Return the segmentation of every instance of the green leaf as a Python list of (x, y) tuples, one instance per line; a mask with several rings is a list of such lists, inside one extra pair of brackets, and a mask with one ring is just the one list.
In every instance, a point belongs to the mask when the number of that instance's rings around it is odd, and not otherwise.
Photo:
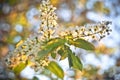
[(60, 60), (62, 60), (66, 58), (68, 54), (67, 53), (67, 52), (64, 47), (65, 46), (60, 46), (62, 47), (58, 50), (58, 54), (61, 56)]
[(51, 53), (51, 57), (55, 59), (56, 57), (56, 53)]
[(14, 73), (17, 75), (19, 75), (22, 70), (26, 67), (26, 63), (21, 62), (21, 63), (14, 68), (13, 69)]
[(31, 80), (39, 80), (36, 76)]
[(57, 76), (62, 79), (63, 79), (64, 75), (64, 71), (63, 70), (56, 62), (52, 61), (51, 61), (48, 66), (44, 67), (46, 68), (52, 72)]
[(74, 41), (72, 40), (69, 41), (69, 44), (74, 45), (76, 47), (77, 47), (87, 50), (95, 50), (95, 49), (94, 45), (87, 41), (83, 39), (78, 39)]
[(69, 66), (75, 69), (82, 70), (83, 66), (81, 61), (80, 60), (78, 56), (75, 56), (74, 52), (73, 54), (72, 51), (68, 48), (70, 47), (66, 47), (66, 48), (68, 52), (68, 56)]
[(65, 44), (66, 40), (65, 39), (61, 39), (58, 38), (51, 40), (44, 45), (41, 51), (38, 52), (38, 57), (41, 58), (42, 58), (50, 53), (51, 53), (55, 50), (60, 46)]

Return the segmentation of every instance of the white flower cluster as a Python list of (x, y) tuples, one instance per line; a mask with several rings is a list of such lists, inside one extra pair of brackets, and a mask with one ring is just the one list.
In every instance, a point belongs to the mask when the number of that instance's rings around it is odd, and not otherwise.
[(54, 30), (57, 25), (57, 17), (55, 12), (56, 8), (51, 5), (50, 4), (49, 0), (43, 0), (41, 5), (40, 6), (40, 14), (41, 12), (40, 17), (41, 22), (40, 29), (40, 35), (34, 36), (33, 36), (29, 38), (23, 42), (24, 41), (19, 42), (18, 45), (14, 51), (9, 53), (9, 54), (6, 58), (7, 63), (9, 67), (9, 68), (13, 68), (22, 62), (30, 61), (34, 63), (34, 66), (36, 69), (41, 66), (47, 66), (49, 62), (47, 58), (46, 57), (41, 60), (40, 61), (37, 57), (37, 53), (41, 50), (41, 46), (46, 39), (47, 41), (49, 37), (50, 38), (55, 31), (56, 30)]
[(41, 22), (40, 31), (38, 31), (44, 35), (44, 37), (49, 38), (53, 35), (51, 34), (54, 34), (55, 30), (54, 30), (57, 25), (57, 16), (55, 12), (56, 8), (54, 7), (52, 6), (54, 5), (51, 5), (49, 0), (43, 0), (41, 5), (40, 6), (40, 18)]
[(111, 22), (109, 21), (104, 21), (94, 24), (89, 24), (82, 26), (71, 27), (66, 29), (63, 30), (65, 31), (59, 32), (58, 36), (59, 34), (59, 37), (67, 36), (71, 36), (73, 39), (82, 38), (87, 40), (90, 39), (94, 39), (99, 40), (103, 38), (107, 35), (109, 35), (112, 30), (109, 28), (109, 24), (111, 24)]
[(35, 62), (34, 60), (35, 59), (31, 57), (36, 57), (36, 55), (40, 49), (41, 42), (38, 40), (41, 40), (37, 38), (39, 37), (32, 37), (30, 38), (29, 38), (23, 42), (24, 41), (20, 41), (16, 47), (16, 48), (13, 52), (9, 52), (11, 53), (7, 56), (7, 60), (6, 58), (9, 67), (12, 68), (19, 64), (19, 63), (24, 62), (24, 63), (28, 60)]
[(54, 6), (50, 4), (49, 0), (41, 2), (44, 3), (40, 5), (40, 11), (41, 15), (40, 13), (41, 25), (42, 23), (41, 27), (47, 27), (45, 26), (50, 27), (56, 27), (57, 23), (57, 21), (56, 23), (57, 17), (55, 12), (56, 8), (54, 7), (52, 7)]

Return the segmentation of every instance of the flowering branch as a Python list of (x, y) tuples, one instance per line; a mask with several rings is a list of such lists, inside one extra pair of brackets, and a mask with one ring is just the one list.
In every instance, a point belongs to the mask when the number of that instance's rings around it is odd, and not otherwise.
[[(51, 61), (48, 57), (57, 54), (59, 54), (62, 58), (60, 59), (66, 59), (64, 58), (68, 57), (70, 65), (70, 67), (76, 68), (81, 70), (82, 69), (78, 67), (82, 67), (81, 64), (82, 64), (78, 57), (73, 54), (71, 54), (72, 52), (68, 48), (66, 45), (66, 43), (77, 47), (82, 48), (86, 50), (93, 50), (94, 48), (94, 46), (90, 43), (85, 40), (93, 39), (91, 40), (95, 39), (100, 40), (111, 32), (111, 30), (108, 25), (112, 23), (109, 21), (103, 21), (95, 24), (91, 24), (83, 26), (79, 26), (66, 28), (62, 28), (65, 30), (58, 32), (57, 33), (57, 28), (58, 30), (59, 26), (57, 23), (57, 16), (55, 12), (56, 8), (51, 5), (49, 1), (50, 0), (43, 0), (41, 5), (40, 6), (40, 17), (41, 23), (39, 31), (39, 35), (36, 35), (27, 39), (24, 41), (19, 42), (15, 50), (11, 52), (10, 53), (7, 57), (7, 63), (9, 68), (13, 70), (19, 65), (19, 64), (24, 63), (27, 65), (29, 65), (35, 69), (36, 70), (40, 69), (41, 67), (45, 67), (49, 65), (50, 64), (52, 64), (57, 65), (53, 62), (54, 63), (50, 63)], [(72, 61), (72, 60), (78, 62), (76, 63), (70, 62)], [(55, 71), (51, 70), (51, 69), (49, 66), (48, 69), (49, 69), (55, 73)], [(86, 46), (83, 46), (87, 44), (87, 48)], [(78, 64), (79, 62), (79, 65), (75, 65)], [(80, 44), (78, 43), (81, 42)], [(59, 52), (61, 51), (62, 53)], [(53, 58), (55, 58), (54, 56)], [(63, 53), (65, 54), (62, 54)]]

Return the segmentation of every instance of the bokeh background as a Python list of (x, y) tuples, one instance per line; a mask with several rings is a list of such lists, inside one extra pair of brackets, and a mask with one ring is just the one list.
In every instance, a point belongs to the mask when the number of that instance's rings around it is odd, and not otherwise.
[[(112, 23), (111, 27), (112, 31), (110, 34), (100, 41), (96, 43), (96, 52), (94, 53), (88, 53), (82, 50), (83, 54), (81, 54), (82, 61), (84, 65), (84, 69), (83, 72), (75, 72), (75, 74), (74, 78), (78, 79), (76, 78), (84, 77), (81, 79), (86, 80), (120, 80), (120, 35), (119, 37), (120, 29), (120, 0), (50, 0), (52, 5), (56, 7), (57, 8), (56, 12), (58, 16), (58, 22), (59, 26), (64, 26), (66, 27), (73, 26), (73, 27), (77, 25), (80, 26), (90, 23), (94, 23), (104, 21), (112, 21)], [(2, 61), (2, 58), (7, 55), (9, 51), (13, 51), (16, 45), (20, 40), (24, 40), (32, 34), (37, 33), (38, 30), (40, 26), (40, 22), (39, 15), (40, 14), (39, 9), (39, 5), (41, 4), (41, 0), (0, 0), (0, 61), (0, 66), (3, 66), (4, 61)], [(63, 65), (61, 61), (61, 66), (66, 69), (67, 69), (67, 65)], [(79, 53), (80, 49), (75, 49), (75, 51)], [(71, 74), (73, 73), (74, 75), (74, 71), (71, 71)], [(73, 78), (73, 76), (69, 75), (69, 77)], [(74, 47), (71, 48), (74, 49)]]

